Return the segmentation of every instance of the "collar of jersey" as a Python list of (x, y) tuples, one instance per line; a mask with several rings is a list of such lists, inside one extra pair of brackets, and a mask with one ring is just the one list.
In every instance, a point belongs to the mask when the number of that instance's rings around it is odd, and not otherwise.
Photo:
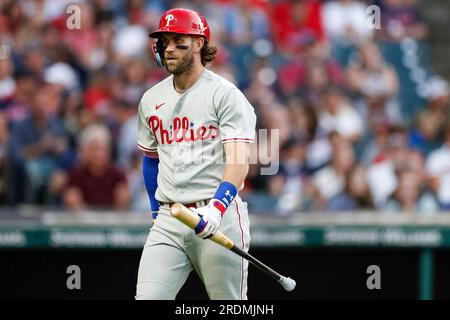
[(207, 69), (205, 67), (196, 81), (195, 81), (193, 85), (182, 92), (177, 91), (177, 89), (175, 87), (173, 79), (173, 74), (172, 76), (171, 85), (173, 89), (176, 93), (180, 95), (184, 95), (184, 94), (192, 89), (197, 86), (200, 81), (200, 80), (204, 75)]

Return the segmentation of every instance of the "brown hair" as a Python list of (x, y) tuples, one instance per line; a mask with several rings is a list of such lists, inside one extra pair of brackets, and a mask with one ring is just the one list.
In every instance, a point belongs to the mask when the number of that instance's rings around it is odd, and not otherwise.
[(206, 66), (206, 64), (211, 63), (215, 60), (215, 56), (217, 52), (217, 47), (205, 41), (205, 45), (202, 48), (200, 53), (201, 55), (201, 62), (203, 66)]

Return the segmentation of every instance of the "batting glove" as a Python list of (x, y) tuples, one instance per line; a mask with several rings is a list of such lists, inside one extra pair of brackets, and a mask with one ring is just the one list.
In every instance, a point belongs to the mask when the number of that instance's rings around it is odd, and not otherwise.
[(223, 214), (221, 210), (224, 206), (219, 200), (215, 199), (211, 199), (207, 206), (202, 207), (193, 209), (193, 211), (199, 215), (201, 219), (200, 222), (195, 230), (196, 234), (203, 239), (207, 239), (212, 236), (216, 233), (220, 226)]

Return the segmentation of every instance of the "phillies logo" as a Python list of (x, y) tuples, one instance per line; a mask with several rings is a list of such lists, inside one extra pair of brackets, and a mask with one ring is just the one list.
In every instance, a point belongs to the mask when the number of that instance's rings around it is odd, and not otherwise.
[(171, 14), (167, 15), (165, 18), (166, 22), (166, 26), (167, 28), (170, 24), (170, 23), (174, 18), (175, 17)]
[(202, 125), (196, 129), (194, 129), (194, 123), (190, 121), (188, 117), (175, 117), (168, 130), (164, 128), (162, 120), (156, 116), (152, 116), (147, 120), (155, 138), (157, 144), (171, 144), (174, 142), (194, 142), (199, 140), (203, 141), (216, 138), (220, 135), (220, 131), (218, 127), (212, 124), (208, 126)]

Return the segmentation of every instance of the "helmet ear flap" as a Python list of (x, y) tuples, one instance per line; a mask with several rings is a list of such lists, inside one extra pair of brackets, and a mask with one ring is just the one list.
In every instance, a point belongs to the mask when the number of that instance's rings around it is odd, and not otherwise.
[(163, 47), (162, 42), (158, 37), (156, 40), (157, 41), (154, 41), (151, 47), (153, 55), (157, 63), (158, 67), (162, 68), (163, 66), (164, 68), (164, 52), (165, 48)]

